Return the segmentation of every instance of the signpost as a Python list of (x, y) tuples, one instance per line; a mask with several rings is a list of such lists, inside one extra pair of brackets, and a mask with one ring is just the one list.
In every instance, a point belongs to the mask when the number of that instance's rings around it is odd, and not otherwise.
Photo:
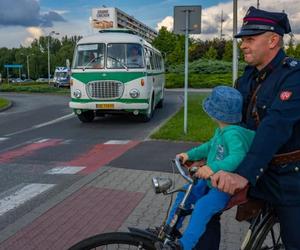
[(187, 115), (188, 109), (187, 111), (188, 99), (188, 42), (189, 34), (201, 34), (201, 6), (174, 6), (174, 34), (185, 34), (185, 72), (184, 95), (184, 133), (187, 134)]
[(14, 68), (12, 69), (17, 68), (19, 69), (19, 78), (21, 78), (21, 68), (24, 66), (20, 64), (5, 64), (4, 67), (5, 68), (7, 69), (7, 83), (9, 83), (9, 68)]

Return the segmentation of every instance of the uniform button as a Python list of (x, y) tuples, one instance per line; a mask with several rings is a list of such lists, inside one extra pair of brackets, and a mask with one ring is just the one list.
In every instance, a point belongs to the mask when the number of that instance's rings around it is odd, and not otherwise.
[(260, 168), (260, 172), (263, 173), (264, 169), (262, 168)]
[(295, 171), (298, 172), (299, 171), (299, 167), (295, 167)]
[(256, 176), (257, 181), (259, 178), (259, 176)]
[(262, 105), (264, 106), (261, 108), (265, 109), (266, 107), (266, 105)]

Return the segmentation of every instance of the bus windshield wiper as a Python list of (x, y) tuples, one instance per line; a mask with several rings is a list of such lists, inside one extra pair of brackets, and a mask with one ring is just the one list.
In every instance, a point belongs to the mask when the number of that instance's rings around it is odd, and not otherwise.
[(88, 66), (96, 60), (105, 56), (101, 55), (99, 56), (98, 56), (89, 61), (82, 69), (84, 72), (87, 66)]
[(128, 71), (128, 67), (122, 62), (118, 59), (108, 55), (106, 56), (114, 60), (119, 63)]

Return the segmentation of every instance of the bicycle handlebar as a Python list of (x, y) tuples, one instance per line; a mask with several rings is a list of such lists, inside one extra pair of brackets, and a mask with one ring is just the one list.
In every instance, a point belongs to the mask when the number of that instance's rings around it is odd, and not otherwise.
[(183, 165), (182, 165), (180, 157), (176, 157), (174, 160), (176, 168), (177, 168), (181, 176), (185, 179), (190, 183), (193, 183), (193, 179), (187, 175), (186, 174), (184, 170), (183, 169)]

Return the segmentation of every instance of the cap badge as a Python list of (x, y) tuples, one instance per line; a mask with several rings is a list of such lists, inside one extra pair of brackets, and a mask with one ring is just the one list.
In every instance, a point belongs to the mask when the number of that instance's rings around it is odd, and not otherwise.
[(282, 91), (280, 94), (280, 98), (282, 101), (286, 101), (292, 96), (292, 92), (290, 91)]

